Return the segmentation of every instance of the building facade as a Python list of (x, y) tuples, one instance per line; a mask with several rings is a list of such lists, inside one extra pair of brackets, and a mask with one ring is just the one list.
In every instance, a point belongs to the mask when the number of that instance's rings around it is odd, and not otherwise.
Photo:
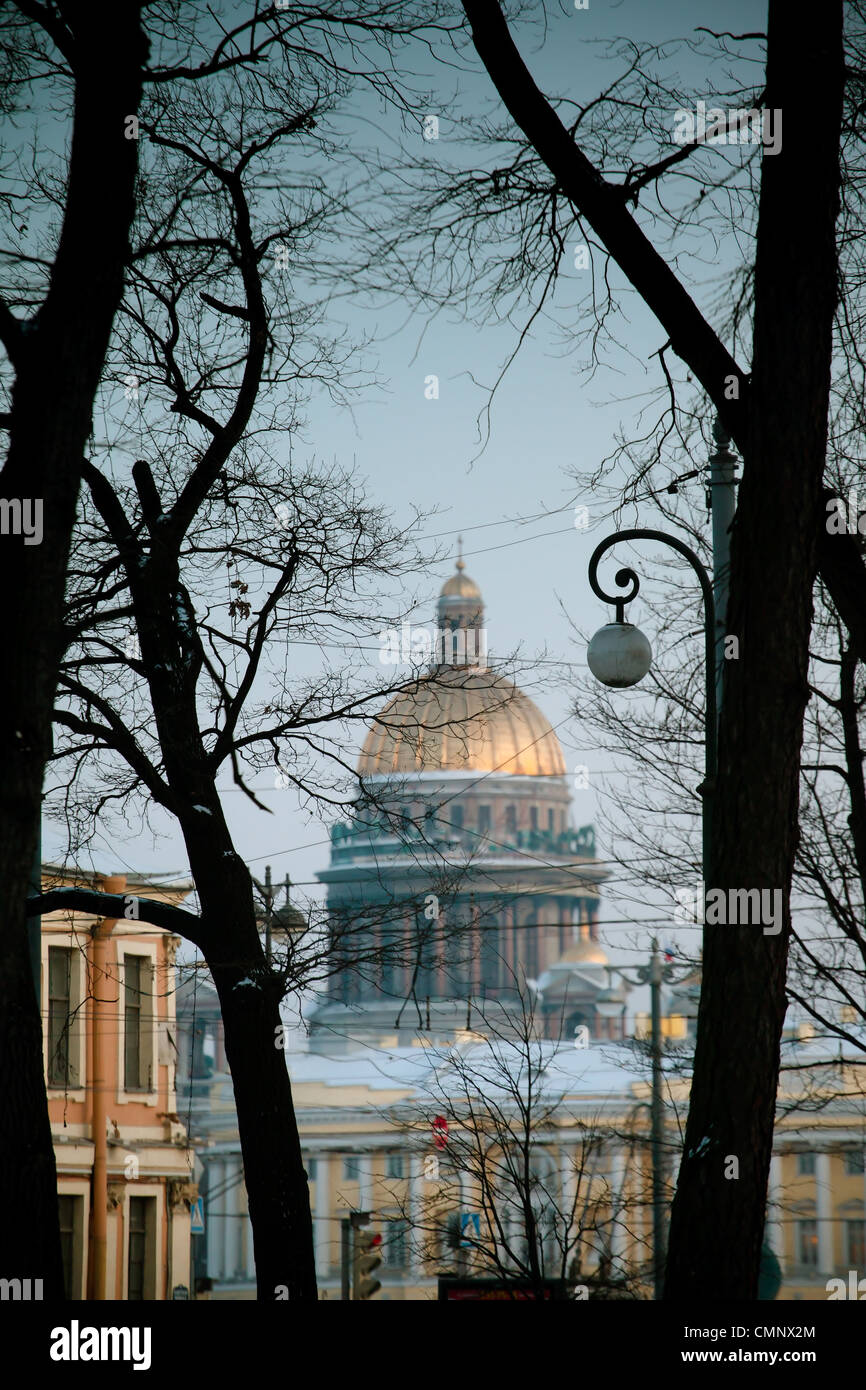
[(177, 1109), (176, 1076), (175, 954), (181, 939), (137, 920), (136, 896), (178, 904), (192, 891), (190, 882), (156, 886), (139, 876), (87, 874), (43, 866), (43, 890), (80, 887), (127, 896), (129, 917), (103, 920), (76, 910), (56, 911), (43, 916), (41, 934), (41, 991), (45, 1076), (57, 1169), (62, 1251), (67, 1298), (78, 1300), (159, 1300), (190, 1296), (190, 1207), (198, 1193), (193, 1180), (193, 1153)]
[[(588, 1297), (652, 1297), (651, 1143), (648, 1126), (649, 1078), (629, 1044), (593, 1042), (586, 1050), (543, 1038), (532, 1045), (537, 1081), (528, 1136), (514, 1087), (502, 1084), (503, 1045), (470, 1033), (440, 1048), (421, 1028), (413, 1046), (299, 1053), (287, 1059), (309, 1183), (320, 1297), (339, 1300), (342, 1282), (341, 1222), (355, 1210), (371, 1213), (371, 1228), (383, 1235), (380, 1301), (435, 1300), (440, 1275), (491, 1275), (499, 1262), (513, 1274), (527, 1257), (525, 1222), (514, 1212), (498, 1158), (505, 1137), (515, 1152), (524, 1143), (536, 1181), (539, 1249), (546, 1277), (568, 1275), (585, 1285)], [(799, 1024), (786, 1031), (781, 1079), (764, 1237), (782, 1272), (778, 1300), (825, 1300), (833, 1294), (832, 1280), (866, 1279), (866, 1115), (857, 1055), (840, 1055), (838, 1046), (804, 1039)], [(193, 1238), (215, 1298), (255, 1298), (253, 1250), (230, 1077), (219, 1068), (201, 1079), (191, 1114), (204, 1174), (206, 1234)], [(668, 1198), (672, 1196), (688, 1102), (688, 1083), (670, 1076), (665, 1113)], [(487, 1139), (495, 1180), (483, 1190), (472, 1143), (485, 1124), (491, 1098), (498, 1118)], [(218, 1010), (208, 1005), (207, 987), (199, 985), (199, 1019), (206, 1034), (213, 1027), (213, 1057), (220, 1057)], [(527, 1048), (512, 1044), (516, 1051), (503, 1070), (514, 1078), (526, 1069)], [(475, 1082), (473, 1122), (466, 1124), (465, 1079)], [(448, 1125), (442, 1149), (437, 1143), (444, 1117)]]

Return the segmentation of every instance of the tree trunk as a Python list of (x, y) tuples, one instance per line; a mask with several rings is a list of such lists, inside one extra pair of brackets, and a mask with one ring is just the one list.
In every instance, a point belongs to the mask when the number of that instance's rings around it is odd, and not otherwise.
[[(52, 706), (62, 648), (61, 619), (67, 560), (78, 492), (82, 456), (92, 427), (92, 408), (120, 295), (134, 205), (137, 145), (124, 137), (125, 117), (137, 111), (147, 47), (139, 22), (139, 5), (115, 2), (73, 7), (71, 18), (75, 105), (64, 220), (47, 296), (37, 314), (25, 324), (3, 309), (0, 334), (15, 372), (9, 424), (10, 447), (0, 480), (2, 498), (41, 504), (42, 534), (38, 543), (25, 544), (23, 534), (0, 537), (0, 590), (6, 597), (4, 642), (10, 657), (4, 671), (5, 713), (0, 725), (0, 992), (0, 1180), (5, 1203), (2, 1238), (4, 1276), (43, 1278), (46, 1299), (63, 1298), (55, 1164), (44, 1085), (41, 1023), (29, 963), (25, 907), (30, 869), (38, 844), (43, 769), (50, 750)], [(68, 20), (63, 4), (56, 22), (60, 31)], [(105, 61), (107, 35), (111, 38), (111, 61)]]
[(191, 624), (178, 616), (192, 611), (192, 603), (180, 584), (176, 551), (155, 540), (146, 567), (127, 566), (168, 787), (184, 838), (201, 906), (200, 946), (205, 955), (220, 999), (226, 1052), (233, 1083), (254, 1242), (259, 1299), (274, 1301), (276, 1288), (285, 1285), (290, 1300), (317, 1299), (309, 1193), (284, 1053), (275, 1044), (279, 1018), (280, 987), (268, 968), (257, 927), (250, 873), (234, 849), (215, 784), (215, 768), (205, 749), (197, 714), (196, 694), (201, 645)]
[(277, 1288), (285, 1286), (290, 1301), (318, 1299), (308, 1181), (303, 1162), (284, 1050), (278, 1045), (280, 983), (268, 966), (258, 932), (249, 872), (233, 850), (216, 791), (200, 791), (200, 805), (211, 804), (209, 814), (198, 810), (180, 817), (202, 910), (199, 944), (204, 953), (220, 999), (226, 1054), (233, 1083), (255, 1253), (258, 1299), (274, 1302)]
[(784, 111), (783, 150), (763, 161), (756, 266), (753, 370), (744, 475), (733, 532), (728, 630), (739, 637), (739, 659), (726, 663), (711, 863), (712, 887), (782, 890), (785, 920), (776, 935), (759, 924), (705, 926), (702, 985), (689, 1116), (671, 1225), (665, 1298), (715, 1300), (756, 1298), (774, 1123), (790, 922), (789, 898), (798, 830), (798, 785), (817, 547), (816, 517), (821, 506), (836, 285), (835, 219), (839, 204), (839, 146), (843, 71), (841, 3), (830, 0), (805, 25), (784, 0), (773, 0), (769, 6), (767, 108)]
[(211, 806), (208, 814), (196, 810), (181, 818), (193, 875), (202, 907), (200, 941), (220, 999), (226, 1054), (233, 1083), (255, 1253), (258, 1299), (273, 1302), (278, 1286), (285, 1286), (290, 1301), (317, 1299), (314, 1248), (308, 1181), (304, 1167), (285, 1054), (278, 1043), (280, 983), (268, 966), (258, 932), (249, 871), (233, 850), (216, 791), (202, 789), (198, 803)]
[(254, 1243), (258, 1299), (272, 1302), (283, 1285), (290, 1301), (317, 1299), (312, 1222), (307, 1177), (305, 1173), (284, 1050), (276, 1045), (280, 1017), (277, 997), (262, 986), (261, 975), (250, 984), (241, 970), (208, 961), (221, 1004), (226, 1053), (232, 1077)]

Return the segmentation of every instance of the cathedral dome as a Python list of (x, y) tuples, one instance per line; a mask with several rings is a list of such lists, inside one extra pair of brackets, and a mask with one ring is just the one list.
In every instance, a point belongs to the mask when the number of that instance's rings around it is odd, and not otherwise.
[(608, 965), (608, 957), (598, 942), (587, 937), (576, 942), (564, 952), (556, 963), (558, 967), (566, 964), (595, 965)]
[[(468, 598), (481, 600), (481, 593), (477, 584), (465, 573), (459, 572), (447, 579), (440, 592), (440, 598)], [(462, 560), (458, 564), (458, 572), (462, 564)]]
[(483, 600), (478, 586), (466, 575), (462, 555), (457, 559), (456, 572), (445, 582), (438, 598), (437, 615), (441, 630), (460, 633), (466, 639), (456, 663), (441, 661), (393, 698), (376, 717), (365, 741), (357, 767), (360, 777), (429, 772), (499, 772), (534, 777), (565, 777), (566, 769), (561, 747), (548, 721), (530, 698), (509, 680), (487, 669), (481, 650), (486, 653)]
[(360, 777), (431, 771), (493, 771), (523, 775), (564, 777), (566, 769), (560, 744), (549, 723), (531, 699), (509, 681), (488, 670), (441, 666), (410, 689), (397, 695), (381, 710), (366, 738), (357, 768)]

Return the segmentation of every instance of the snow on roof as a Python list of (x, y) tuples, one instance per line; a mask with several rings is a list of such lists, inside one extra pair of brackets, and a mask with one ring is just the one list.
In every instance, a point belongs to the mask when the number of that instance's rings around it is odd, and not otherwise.
[(448, 1047), (365, 1047), (339, 1056), (317, 1053), (289, 1054), (289, 1068), (293, 1085), (320, 1085), (337, 1088), (355, 1087), (428, 1094), (432, 1084), (439, 1092), (459, 1091), (461, 1074), (486, 1090), (513, 1092), (516, 1078), (523, 1084), (531, 1066), (533, 1087), (540, 1097), (554, 1098), (557, 1094), (584, 1095), (595, 1098), (628, 1096), (634, 1085), (648, 1079), (648, 1065), (632, 1048), (614, 1043), (599, 1043), (584, 1049), (544, 1040), (530, 1047), (508, 1042), (476, 1042)]

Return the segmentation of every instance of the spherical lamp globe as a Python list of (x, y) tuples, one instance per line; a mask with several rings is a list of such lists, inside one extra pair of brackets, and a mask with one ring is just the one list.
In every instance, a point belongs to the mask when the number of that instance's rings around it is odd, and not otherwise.
[(650, 669), (652, 658), (652, 647), (645, 635), (633, 624), (614, 622), (601, 627), (590, 641), (587, 651), (587, 659), (590, 670), (601, 683), (614, 688), (630, 687), (640, 682)]

